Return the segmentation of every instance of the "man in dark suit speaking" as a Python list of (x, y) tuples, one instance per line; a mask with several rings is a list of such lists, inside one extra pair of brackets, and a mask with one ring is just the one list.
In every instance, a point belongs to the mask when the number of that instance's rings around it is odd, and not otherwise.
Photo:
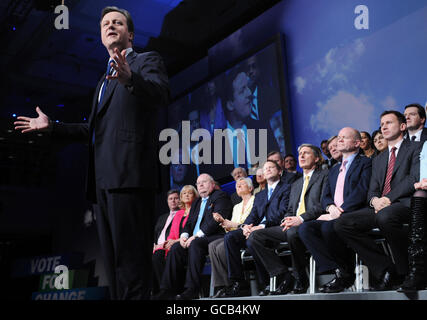
[(89, 163), (86, 188), (88, 199), (94, 202), (94, 207), (105, 267), (112, 299), (148, 299), (150, 290), (154, 200), (154, 189), (152, 184), (156, 182), (157, 150), (155, 132), (156, 109), (167, 102), (169, 98), (168, 78), (161, 58), (156, 52), (136, 53), (132, 48), (134, 33), (134, 24), (128, 11), (114, 7), (107, 7), (102, 10), (100, 25), (102, 42), (109, 54), (107, 73), (103, 75), (97, 86), (88, 123), (67, 124), (53, 122), (37, 107), (38, 118), (18, 117), (14, 128), (24, 132), (41, 131), (51, 132), (53, 137), (64, 137), (87, 142), (89, 146)]

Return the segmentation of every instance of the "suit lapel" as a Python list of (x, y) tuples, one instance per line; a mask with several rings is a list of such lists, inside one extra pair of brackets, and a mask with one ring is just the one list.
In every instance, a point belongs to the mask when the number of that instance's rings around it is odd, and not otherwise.
[(389, 155), (389, 151), (388, 148), (378, 156), (378, 158), (377, 165), (372, 169), (373, 175), (377, 173), (378, 171), (378, 176), (380, 179), (381, 191), (381, 193), (384, 186), (388, 164)]
[(309, 183), (306, 190), (306, 194), (307, 194), (309, 190), (313, 185), (315, 183), (319, 176), (320, 172), (319, 170), (315, 170), (312, 175), (309, 181)]
[(293, 198), (292, 200), (291, 198), (292, 204), (292, 209), (293, 207), (295, 212), (296, 212), (300, 199), (300, 198), (302, 191), (304, 178), (302, 177), (300, 177), (295, 183), (295, 190), (299, 190), (298, 191)]
[(344, 189), (346, 185), (347, 186), (351, 176), (354, 171), (356, 167), (358, 167), (360, 160), (361, 156), (360, 155), (356, 155), (356, 156), (353, 160), (346, 174), (345, 178)]
[(279, 190), (282, 184), (282, 182), (283, 181), (279, 180), (279, 183), (278, 183), (273, 191), (273, 192), (269, 200), (268, 199), (268, 192), (267, 195), (267, 201), (270, 202), (274, 199), (273, 198), (277, 197), (278, 193), (279, 195)]
[(97, 109), (98, 100), (99, 92), (106, 75), (106, 73), (104, 73), (103, 77), (100, 79), (97, 85), (93, 99), (92, 108), (91, 113), (89, 119), (89, 123), (94, 117), (95, 113)]
[(396, 161), (393, 169), (392, 178), (392, 180), (394, 176), (402, 162), (404, 158), (406, 158), (407, 149), (409, 148), (411, 142), (410, 142), (407, 140), (403, 140), (402, 145), (401, 143), (400, 149), (396, 158)]

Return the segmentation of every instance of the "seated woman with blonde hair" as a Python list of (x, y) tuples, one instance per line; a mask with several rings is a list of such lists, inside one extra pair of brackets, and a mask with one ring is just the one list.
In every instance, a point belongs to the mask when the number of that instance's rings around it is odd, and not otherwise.
[[(255, 196), (252, 194), (254, 189), (251, 178), (239, 178), (236, 183), (236, 189), (237, 193), (242, 199), (242, 201), (233, 207), (232, 218), (231, 220), (225, 219), (218, 213), (213, 213), (215, 220), (224, 228), (226, 232), (237, 229), (245, 220), (251, 211), (253, 206)], [(212, 282), (217, 292), (213, 297), (216, 298), (221, 296), (225, 291), (226, 287), (230, 285), (228, 277), (226, 255), (225, 256), (224, 238), (217, 239), (209, 244), (209, 254), (211, 262), (212, 270), (211, 276), (213, 277)]]
[(164, 245), (166, 252), (165, 256), (167, 255), (171, 247), (177, 242), (179, 242), (180, 235), (188, 219), (188, 218), (192, 203), (200, 196), (194, 186), (190, 185), (185, 185), (181, 190), (180, 194), (181, 210), (176, 213), (172, 223), (171, 229), (166, 241)]

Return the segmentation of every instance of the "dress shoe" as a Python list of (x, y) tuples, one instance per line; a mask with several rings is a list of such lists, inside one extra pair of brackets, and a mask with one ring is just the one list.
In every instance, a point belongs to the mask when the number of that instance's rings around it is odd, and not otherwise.
[(398, 292), (402, 292), (406, 293), (411, 292), (416, 292), (416, 291), (425, 289), (427, 282), (425, 278), (426, 277), (421, 277), (415, 274), (410, 272), (410, 273), (406, 278), (402, 285), (397, 289)]
[(184, 292), (176, 296), (176, 300), (189, 300), (198, 299), (199, 297), (199, 291), (193, 288), (187, 288)]
[(380, 279), (377, 285), (373, 286), (370, 291), (384, 291), (393, 290), (393, 287), (395, 287), (401, 283), (400, 277), (398, 277), (396, 273), (393, 271), (385, 271), (381, 278)]
[(277, 277), (279, 280), (279, 284), (276, 290), (270, 292), (270, 295), (284, 295), (290, 293), (293, 288), (295, 279), (294, 278), (290, 272), (288, 272), (284, 274)]
[(344, 291), (346, 289), (352, 285), (353, 285), (355, 278), (354, 274), (346, 273), (339, 269), (338, 268), (335, 272), (335, 278), (321, 287), (320, 290), (321, 293), (336, 293)]
[(246, 290), (244, 289), (244, 285), (242, 282), (236, 281), (226, 290), (226, 291), (224, 295), (221, 296), (221, 298), (232, 297), (240, 297), (249, 295), (248, 290)]
[(218, 289), (216, 293), (212, 296), (209, 298), (214, 298), (214, 299), (223, 297), (224, 296), (225, 296), (227, 288), (226, 287), (222, 287)]
[(270, 287), (269, 285), (267, 286), (260, 291), (259, 291), (258, 295), (261, 296), (268, 296), (270, 293)]
[(302, 294), (306, 293), (309, 286), (308, 281), (306, 278), (299, 277), (295, 279), (295, 283), (293, 288), (291, 292), (293, 294)]
[(153, 296), (152, 300), (174, 300), (175, 298), (175, 294), (170, 290), (168, 290), (162, 289), (157, 295)]

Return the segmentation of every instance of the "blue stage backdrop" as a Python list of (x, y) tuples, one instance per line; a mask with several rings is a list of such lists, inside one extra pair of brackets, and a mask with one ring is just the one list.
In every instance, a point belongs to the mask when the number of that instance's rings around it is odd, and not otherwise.
[[(427, 47), (427, 2), (423, 0), (366, 0), (362, 1), (350, 0), (288, 0), (278, 4), (213, 47), (209, 52), (208, 61), (203, 60), (198, 63), (208, 63), (208, 71), (212, 73), (238, 58), (276, 33), (282, 33), (286, 38), (287, 80), (289, 84), (290, 116), (290, 124), (293, 131), (293, 152), (302, 143), (308, 142), (319, 145), (322, 140), (336, 134), (341, 127), (348, 126), (371, 132), (379, 127), (379, 114), (388, 108), (403, 111), (404, 106), (413, 102), (424, 104), (427, 98), (427, 65), (424, 60)], [(175, 77), (181, 79), (192, 76), (184, 72)], [(364, 5), (363, 11), (356, 10), (359, 5)], [(175, 87), (174, 77), (170, 83)]]

